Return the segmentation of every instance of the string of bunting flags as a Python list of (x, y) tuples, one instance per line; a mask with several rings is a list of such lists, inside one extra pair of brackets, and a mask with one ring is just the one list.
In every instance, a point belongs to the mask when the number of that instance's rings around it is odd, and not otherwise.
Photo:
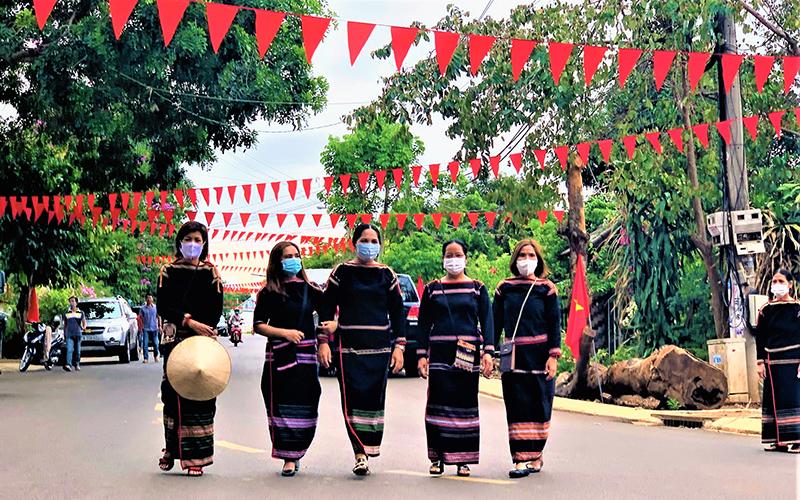
[[(712, 57), (721, 57), (724, 86), (729, 90), (744, 61), (752, 64), (757, 91), (761, 93), (778, 59), (782, 62), (784, 93), (788, 94), (800, 70), (800, 57), (747, 54), (723, 54), (669, 50), (645, 50), (636, 48), (603, 46), (560, 41), (545, 41), (515, 38), (508, 40), (501, 37), (482, 34), (453, 32), (416, 27), (400, 26), (344, 20), (337, 20), (346, 24), (350, 65), (354, 65), (368, 40), (378, 26), (389, 28), (390, 40), (397, 70), (401, 70), (407, 54), (422, 32), (432, 33), (437, 63), (441, 75), (445, 74), (460, 43), (465, 39), (468, 47), (470, 73), (476, 76), (486, 56), (500, 42), (508, 46), (513, 79), (517, 81), (536, 48), (546, 45), (550, 72), (556, 86), (574, 53), (582, 53), (584, 82), (588, 88), (601, 64), (616, 50), (618, 85), (623, 88), (629, 76), (646, 53), (651, 57), (656, 90), (660, 90), (679, 53), (688, 59), (687, 70), (690, 87), (694, 91), (705, 72), (705, 68)], [(332, 23), (333, 18), (268, 10), (201, 0), (155, 0), (165, 46), (169, 45), (189, 5), (194, 2), (205, 6), (210, 43), (214, 53), (218, 52), (239, 11), (251, 11), (255, 13), (255, 34), (260, 58), (264, 57), (287, 17), (299, 18), (306, 58), (310, 65), (314, 54)], [(115, 37), (120, 38), (139, 0), (108, 0), (109, 10)], [(39, 29), (43, 29), (58, 0), (32, 0)]]

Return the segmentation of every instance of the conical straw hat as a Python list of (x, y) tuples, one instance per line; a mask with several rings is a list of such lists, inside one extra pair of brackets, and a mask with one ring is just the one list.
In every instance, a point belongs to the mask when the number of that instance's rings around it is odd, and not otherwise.
[(167, 376), (170, 383), (179, 395), (187, 399), (197, 401), (206, 401), (214, 398), (224, 391), (229, 381), (231, 370), (231, 360), (229, 355), (222, 345), (212, 338), (197, 335), (179, 342), (170, 354), (167, 363)]

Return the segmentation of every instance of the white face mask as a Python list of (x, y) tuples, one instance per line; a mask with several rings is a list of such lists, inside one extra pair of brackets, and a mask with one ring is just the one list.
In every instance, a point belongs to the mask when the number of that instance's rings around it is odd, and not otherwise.
[(451, 258), (444, 258), (444, 269), (450, 273), (454, 275), (462, 273), (466, 265), (466, 261), (465, 257), (455, 257)]
[(516, 264), (520, 275), (526, 277), (533, 276), (538, 265), (538, 259), (534, 258), (526, 258), (524, 259), (518, 259)]
[(770, 290), (775, 297), (780, 298), (786, 296), (789, 292), (789, 285), (782, 283), (773, 283)]
[(202, 243), (190, 242), (181, 242), (181, 254), (184, 258), (189, 260), (198, 259), (202, 253), (204, 246)]

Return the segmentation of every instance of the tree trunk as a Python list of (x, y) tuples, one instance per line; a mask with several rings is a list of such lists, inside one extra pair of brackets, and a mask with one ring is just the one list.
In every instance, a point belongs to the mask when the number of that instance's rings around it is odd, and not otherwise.
[[(691, 201), (695, 224), (695, 232), (690, 238), (700, 254), (706, 271), (711, 291), (711, 302), (716, 338), (725, 338), (726, 312), (723, 301), (723, 289), (719, 272), (715, 265), (712, 245), (708, 239), (706, 225), (706, 217), (699, 194), (694, 194)], [(689, 97), (690, 93), (684, 70), (682, 73), (680, 85), (676, 86), (676, 94), (677, 105), (682, 115), (684, 126), (687, 130), (691, 130), (692, 124), (691, 119), (692, 103)], [(699, 187), (696, 151), (693, 136), (685, 144), (687, 160), (687, 172), (692, 189), (695, 193), (699, 193)]]
[(19, 295), (17, 303), (15, 320), (16, 320), (18, 330), (16, 335), (22, 336), (25, 332), (25, 327), (27, 320), (29, 305), (30, 291), (31, 287), (28, 285), (20, 285), (19, 290)]

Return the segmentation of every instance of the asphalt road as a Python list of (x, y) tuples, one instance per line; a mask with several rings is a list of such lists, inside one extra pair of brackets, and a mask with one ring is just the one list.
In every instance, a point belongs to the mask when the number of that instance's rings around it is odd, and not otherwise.
[(247, 336), (243, 345), (234, 349), (226, 338), (221, 340), (232, 355), (234, 369), (230, 385), (219, 399), (216, 426), (216, 462), (202, 478), (190, 478), (178, 472), (162, 473), (156, 467), (163, 441), (158, 394), (161, 375), (161, 365), (85, 360), (81, 373), (35, 371), (23, 374), (5, 371), (0, 376), (0, 499), (109, 498), (354, 498), (358, 495), (380, 498), (485, 498), (512, 494), (513, 498), (676, 499), (796, 499), (800, 464), (796, 456), (762, 452), (758, 439), (691, 429), (644, 427), (568, 413), (555, 413), (542, 473), (512, 482), (506, 474), (510, 465), (503, 401), (481, 397), (481, 464), (474, 466), (472, 479), (455, 478), (453, 467), (441, 478), (428, 477), (423, 419), (426, 383), (418, 379), (391, 379), (389, 388), (383, 456), (371, 461), (372, 476), (357, 478), (350, 473), (352, 457), (339, 408), (339, 395), (334, 379), (324, 379), (318, 434), (296, 478), (279, 477), (280, 462), (270, 458), (266, 418), (259, 387), (265, 341)]

